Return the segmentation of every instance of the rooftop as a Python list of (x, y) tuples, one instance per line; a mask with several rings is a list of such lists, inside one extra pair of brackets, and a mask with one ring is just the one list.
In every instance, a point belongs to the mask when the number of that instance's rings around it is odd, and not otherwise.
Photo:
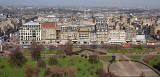
[(35, 22), (31, 21), (32, 22), (28, 22), (22, 25), (40, 25), (40, 23), (39, 22)]
[(53, 18), (57, 17), (54, 15), (48, 15), (47, 17)]
[(56, 27), (56, 22), (45, 22), (40, 25), (43, 27)]

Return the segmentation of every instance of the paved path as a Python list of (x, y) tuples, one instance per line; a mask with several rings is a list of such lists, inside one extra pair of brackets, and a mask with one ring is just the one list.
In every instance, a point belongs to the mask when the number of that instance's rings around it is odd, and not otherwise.
[[(141, 75), (142, 73), (146, 76), (144, 77), (159, 77), (157, 73), (156, 73), (151, 69), (144, 65), (136, 62), (130, 61), (131, 59), (125, 55), (121, 54), (117, 55), (116, 56), (116, 60), (130, 60), (128, 61), (116, 61), (115, 63), (111, 64), (110, 68), (110, 72), (111, 72), (118, 76), (125, 77), (137, 77)], [(103, 69), (108, 69), (108, 62), (103, 62)], [(108, 72), (107, 70), (106, 72)]]
[(130, 76), (140, 76), (142, 73), (142, 71), (145, 76), (146, 77), (159, 77), (152, 69), (148, 68), (148, 67), (136, 62), (133, 62), (129, 61), (131, 62), (127, 61), (118, 61), (114, 63), (110, 66), (110, 72), (114, 73), (115, 75), (125, 77), (123, 76), (127, 77), (126, 76), (132, 77)]

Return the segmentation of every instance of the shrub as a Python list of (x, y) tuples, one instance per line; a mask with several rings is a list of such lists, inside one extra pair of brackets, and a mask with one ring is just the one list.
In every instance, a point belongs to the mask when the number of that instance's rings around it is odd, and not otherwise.
[(46, 68), (46, 64), (43, 60), (39, 59), (37, 62), (37, 66), (41, 68)]
[(39, 72), (38, 68), (34, 67), (31, 65), (26, 65), (24, 68), (24, 70), (26, 77), (38, 77), (38, 72)]
[(159, 71), (160, 71), (160, 62), (155, 65), (153, 67)]
[(0, 70), (4, 68), (6, 66), (4, 65), (0, 65)]
[(92, 75), (95, 73), (92, 71), (89, 73)]
[(153, 59), (155, 56), (149, 55), (145, 56), (144, 56), (143, 60), (145, 63), (149, 63), (149, 61)]
[(97, 63), (98, 61), (98, 56), (96, 55), (90, 55), (89, 58), (89, 62), (93, 63)]
[(75, 77), (75, 71), (73, 69), (64, 67), (56, 67), (54, 68), (51, 67), (47, 68), (45, 72), (44, 77)]
[(84, 57), (84, 54), (82, 54), (81, 57)]
[(89, 57), (86, 55), (84, 55), (84, 58), (87, 59)]
[(81, 68), (79, 67), (76, 69), (79, 71), (81, 71)]
[[(39, 45), (34, 41), (33, 41), (30, 48), (31, 52), (31, 53), (32, 60), (38, 61), (41, 57), (41, 55), (40, 51), (44, 50), (43, 49), (43, 46)], [(42, 47), (42, 48), (41, 49), (41, 47)]]
[(143, 45), (139, 45), (138, 44), (137, 49), (141, 49), (142, 50), (143, 49)]
[(73, 54), (72, 50), (73, 52), (73, 46), (72, 48), (73, 45), (70, 39), (68, 42), (68, 44), (67, 42), (64, 46), (64, 51), (66, 54), (67, 55), (72, 55)]
[(18, 46), (15, 50), (11, 51), (10, 55), (9, 53), (9, 58), (8, 62), (13, 65), (16, 66), (21, 67), (24, 63), (25, 65), (26, 59), (23, 54), (19, 47)]

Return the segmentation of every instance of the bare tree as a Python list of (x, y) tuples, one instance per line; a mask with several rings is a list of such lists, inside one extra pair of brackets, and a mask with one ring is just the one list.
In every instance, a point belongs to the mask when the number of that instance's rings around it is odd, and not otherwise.
[(38, 77), (38, 75), (39, 69), (35, 67), (34, 67), (31, 65), (26, 65), (24, 68), (24, 70), (26, 77)]
[(143, 57), (143, 61), (146, 63), (150, 63), (148, 62), (153, 59), (155, 56), (151, 55), (148, 55)]
[(72, 48), (73, 45), (71, 40), (70, 40), (65, 44), (64, 49), (64, 53), (65, 51), (66, 55), (72, 55), (73, 46)]
[(89, 62), (93, 63), (97, 63), (98, 61), (98, 56), (96, 55), (90, 55), (89, 58)]
[(24, 64), (25, 64), (26, 60), (26, 59), (21, 50), (20, 47), (15, 48), (17, 49), (11, 51), (9, 55), (9, 59), (8, 62), (13, 65), (20, 67)]
[(42, 46), (37, 44), (34, 40), (33, 41), (30, 47), (31, 53), (31, 55), (32, 59), (38, 61), (41, 57), (41, 53), (42, 47), (41, 49)]
[(51, 67), (47, 68), (45, 72), (44, 77), (75, 77), (75, 71), (73, 69), (64, 67), (56, 67), (54, 68)]
[(62, 45), (58, 45), (57, 49), (58, 53), (57, 51), (56, 56), (63, 57), (65, 56), (65, 52), (64, 49), (65, 51), (64, 47), (66, 47)]
[(39, 59), (37, 62), (38, 67), (42, 68), (46, 68), (46, 64), (43, 60)]
[(142, 50), (143, 49), (143, 45), (137, 45), (137, 47), (135, 48)]

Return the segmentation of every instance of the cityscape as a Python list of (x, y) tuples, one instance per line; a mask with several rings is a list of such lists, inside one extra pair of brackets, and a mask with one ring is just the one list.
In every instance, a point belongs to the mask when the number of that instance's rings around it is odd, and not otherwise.
[[(54, 6), (50, 6), (50, 3), (47, 3), (49, 5), (44, 6), (42, 1), (37, 0), (37, 2), (34, 0), (29, 3), (19, 3), (22, 1), (9, 5), (10, 1), (5, 1), (1, 0), (4, 2), (0, 3), (0, 77), (160, 77), (160, 6), (153, 2), (149, 4), (145, 5), (148, 0), (143, 4), (138, 1), (141, 7), (135, 5), (138, 3), (123, 5), (123, 0), (119, 6), (115, 0), (115, 6), (111, 6), (109, 3), (107, 7), (103, 3), (97, 2), (94, 7), (94, 1), (89, 4), (85, 3), (79, 3), (75, 1), (72, 2), (78, 5), (72, 4), (71, 0), (69, 0), (70, 4), (65, 3), (58, 6), (56, 0)], [(13, 0), (14, 3), (17, 0)], [(34, 6), (33, 2), (36, 2)], [(44, 0), (44, 5), (46, 2)]]

